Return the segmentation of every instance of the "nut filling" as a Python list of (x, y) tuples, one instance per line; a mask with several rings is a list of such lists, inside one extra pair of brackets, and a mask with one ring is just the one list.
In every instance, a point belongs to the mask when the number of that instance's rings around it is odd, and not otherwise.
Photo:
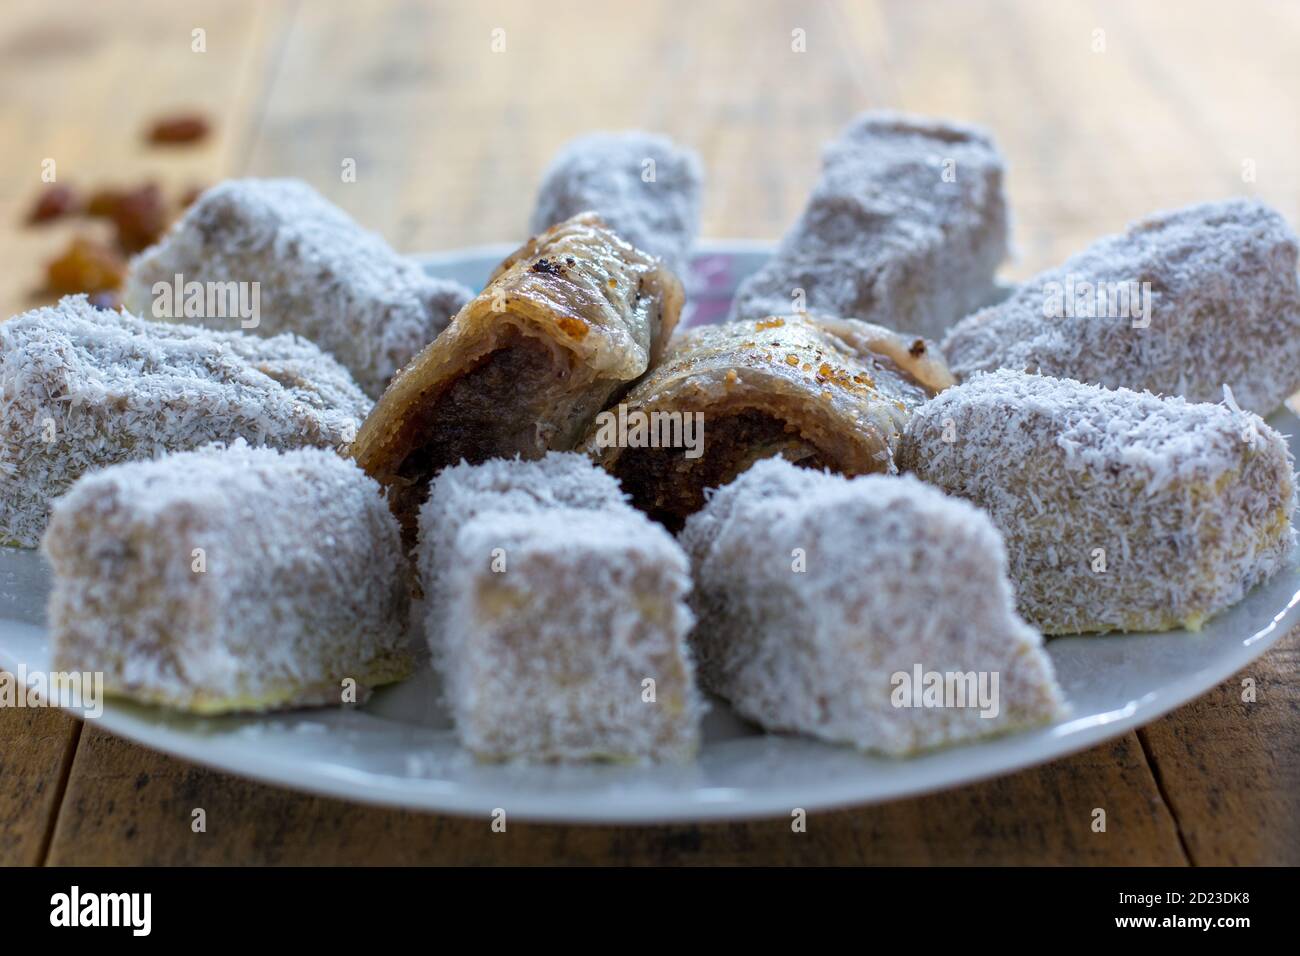
[(797, 427), (769, 414), (748, 410), (706, 424), (705, 435), (707, 454), (691, 460), (680, 448), (651, 448), (629, 449), (618, 460), (613, 472), (636, 506), (674, 532), (681, 529), (686, 518), (704, 505), (706, 490), (728, 484), (758, 460), (779, 456), (798, 465), (819, 470), (834, 466), (814, 445), (802, 438)]
[(390, 504), (408, 536), (414, 533), (417, 512), (426, 495), (429, 482), (443, 466), (463, 461), (475, 464), (497, 457), (537, 460), (550, 448), (574, 443), (573, 422), (584, 423), (598, 411), (608, 393), (572, 392), (567, 384), (574, 373), (572, 363), (566, 366), (544, 342), (517, 332), (504, 337), (501, 345), (447, 385), (440, 397), (421, 405), (404, 432), (410, 449), (397, 470), (397, 479), (390, 491)]

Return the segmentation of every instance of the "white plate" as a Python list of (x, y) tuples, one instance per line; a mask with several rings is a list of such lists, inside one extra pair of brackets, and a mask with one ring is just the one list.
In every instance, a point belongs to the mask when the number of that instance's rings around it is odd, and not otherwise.
[[(460, 814), (486, 815), (501, 807), (512, 818), (575, 822), (638, 822), (744, 818), (878, 801), (947, 788), (1050, 760), (1092, 746), (1152, 720), (1220, 683), (1256, 658), (1298, 622), (1300, 578), (1290, 569), (1249, 595), (1241, 604), (1209, 622), (1201, 632), (1055, 639), (1047, 646), (1073, 710), (1069, 718), (1049, 727), (905, 760), (875, 758), (797, 737), (763, 735), (717, 702), (706, 722), (704, 747), (697, 763), (681, 767), (479, 765), (458, 750), (446, 713), (436, 704), (436, 679), (428, 673), (380, 692), (364, 707), (345, 711), (307, 711), (268, 717), (195, 718), (122, 702), (108, 702), (97, 725), (162, 752), (274, 784), (372, 803)], [(49, 573), (35, 553), (0, 549), (0, 668), (47, 671), (50, 653), (42, 624)], [(768, 247), (755, 243), (705, 243), (696, 262), (694, 321), (707, 321), (724, 309), (735, 282), (761, 263)], [(426, 257), (428, 271), (479, 286), (509, 248), (502, 246)], [(1283, 409), (1270, 422), (1284, 432), (1294, 431), (1296, 417)]]

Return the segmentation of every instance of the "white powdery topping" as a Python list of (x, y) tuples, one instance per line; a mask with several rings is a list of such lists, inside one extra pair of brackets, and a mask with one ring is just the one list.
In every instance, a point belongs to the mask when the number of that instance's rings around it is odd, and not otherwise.
[[(301, 180), (230, 180), (208, 190), (158, 244), (133, 259), (126, 289), (127, 306), (146, 316), (152, 315), (155, 282), (173, 283), (178, 273), (188, 282), (258, 282), (260, 286), (260, 335), (293, 332), (314, 341), (348, 368), (366, 393), (377, 398), (396, 371), (439, 334), (473, 294), (460, 284), (430, 277), (415, 263), (397, 254), (380, 236), (363, 228)], [(203, 319), (238, 324), (239, 319)]]
[[(691, 600), (699, 619), (693, 638), (703, 685), (729, 699), (739, 712), (771, 730), (793, 730), (868, 750), (898, 755), (1050, 721), (1064, 712), (1062, 700), (1040, 636), (1016, 615), (1006, 574), (1006, 555), (998, 533), (979, 511), (909, 478), (868, 476), (851, 479), (805, 470), (778, 458), (763, 460), (711, 496), (704, 509), (690, 518), (681, 537), (691, 557), (696, 587)], [(988, 689), (997, 674), (997, 714), (983, 717), (979, 706), (928, 708), (894, 706), (895, 673), (913, 675), (917, 664), (928, 674), (985, 674)]]
[[(481, 465), (457, 465), (440, 473), (421, 512), (418, 563), (427, 599), (426, 626), (435, 665), (443, 677), (444, 693), (465, 747), (485, 757), (540, 760), (627, 759), (679, 759), (696, 751), (703, 705), (695, 689), (686, 638), (692, 619), (685, 601), (690, 586), (686, 559), (669, 534), (629, 507), (615, 480), (580, 454), (552, 453), (537, 461), (494, 460)], [(643, 680), (655, 680), (656, 702), (643, 701)]]
[(371, 405), (341, 366), (310, 343), (286, 334), (267, 339), (168, 323), (148, 322), (124, 313), (97, 310), (81, 295), (0, 323), (0, 539), (27, 547), (35, 546), (47, 522), (50, 502), (90, 469), (242, 437), (255, 444), (282, 448), (341, 445), (351, 441)]
[(782, 240), (771, 260), (740, 285), (732, 304), (731, 319), (758, 319), (797, 310), (796, 290), (803, 290), (806, 311), (863, 320), (936, 339), (957, 319), (990, 300), (995, 270), (1007, 254), (1008, 226), (1001, 159), (988, 134), (974, 128), (898, 114), (870, 112), (862, 115), (824, 151), (822, 176), (800, 218)]
[(184, 709), (208, 713), (342, 702), (344, 679), (352, 678), (362, 696), (370, 686), (408, 676), (412, 661), (408, 639), (409, 600), (399, 531), (377, 484), (352, 463), (325, 449), (302, 449), (282, 453), (237, 442), (228, 447), (217, 446), (109, 468), (82, 478), (57, 504), (42, 546), (55, 576), (48, 609), (56, 668), (104, 672), (109, 692)]
[[(693, 619), (685, 601), (691, 585), (686, 559), (668, 533), (635, 511), (603, 512), (558, 509), (531, 515), (485, 512), (464, 526), (454, 544), (458, 561), (449, 569), (450, 615), (459, 630), (444, 664), (448, 696), (464, 746), (483, 757), (543, 760), (634, 759), (672, 760), (692, 757), (698, 748), (703, 703), (696, 694), (686, 641)], [(503, 573), (489, 570), (496, 549), (507, 563)], [(652, 680), (654, 700), (646, 698)]]
[[(465, 462), (443, 469), (431, 483), (429, 495), (420, 511), (416, 563), (426, 594), (433, 596), (439, 591), (438, 571), (462, 526), (483, 510), (528, 514), (559, 508), (597, 510), (626, 507), (627, 497), (614, 478), (584, 455), (568, 452), (550, 452), (538, 460), (492, 459), (476, 466)], [(427, 627), (433, 653), (437, 655), (443, 601), (431, 600), (428, 607)]]
[[(1217, 402), (1226, 383), (1244, 408), (1268, 415), (1300, 384), (1300, 287), (1297, 282), (1297, 238), (1280, 215), (1257, 201), (1242, 199), (1202, 204), (1152, 216), (1131, 226), (1126, 233), (1103, 238), (1059, 267), (1035, 276), (1003, 303), (972, 315), (953, 328), (941, 347), (958, 377), (1005, 368), (1063, 377), (1112, 388), (1125, 387), (1206, 402)], [(1150, 298), (1142, 299), (1144, 282)]]
[(842, 486), (843, 478), (830, 472), (796, 467), (786, 467), (789, 463), (786, 459), (778, 457), (758, 461), (729, 484), (718, 488), (710, 488), (705, 491), (706, 507), (690, 517), (678, 536), (678, 540), (697, 569), (709, 558), (723, 528), (728, 525), (736, 510), (753, 510), (774, 504), (778, 507), (802, 497), (831, 493)]
[(1021, 614), (1046, 633), (1158, 630), (1198, 625), (1207, 617), (1241, 599), (1251, 588), (1286, 566), (1295, 538), (1290, 521), (1295, 502), (1294, 464), (1284, 439), (1256, 415), (1220, 405), (1199, 404), (1122, 389), (1111, 390), (1067, 380), (1004, 370), (980, 375), (939, 395), (912, 414), (899, 451), (900, 467), (985, 509), (1005, 538)]
[[(617, 133), (594, 133), (575, 138), (562, 148), (544, 174), (529, 229), (533, 235), (582, 211), (595, 211), (618, 236), (649, 254), (660, 257), (674, 274), (685, 280), (689, 264), (689, 254), (699, 229), (703, 174), (697, 154), (662, 136), (637, 131)], [(654, 179), (647, 181), (652, 167)]]

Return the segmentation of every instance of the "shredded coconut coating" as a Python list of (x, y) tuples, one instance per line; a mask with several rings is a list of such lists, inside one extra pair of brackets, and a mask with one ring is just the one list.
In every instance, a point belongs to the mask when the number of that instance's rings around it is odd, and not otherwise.
[(398, 528), (376, 483), (349, 461), (328, 450), (252, 448), (241, 442), (115, 466), (82, 478), (57, 504), (42, 546), (54, 572), (49, 615), (55, 669), (104, 672), (107, 692), (197, 713), (248, 711), (344, 702), (345, 679), (356, 681), (359, 701), (374, 686), (408, 677), (415, 664), (408, 637), (409, 600)]
[(953, 322), (991, 300), (994, 273), (1007, 254), (1009, 227), (1003, 187), (1003, 163), (990, 137), (979, 129), (900, 114), (867, 112), (824, 150), (822, 175), (798, 221), (782, 239), (772, 259), (739, 286), (732, 304), (731, 319), (757, 319), (798, 309), (797, 290), (803, 290), (805, 310), (867, 321), (938, 340)]
[(447, 616), (451, 600), (445, 579), (447, 570), (455, 562), (453, 545), (463, 526), (483, 512), (534, 515), (558, 509), (602, 511), (626, 508), (627, 498), (616, 480), (584, 455), (570, 452), (549, 452), (539, 459), (497, 458), (478, 464), (463, 462), (443, 469), (431, 482), (428, 495), (419, 512), (415, 566), (425, 598), (425, 631), (435, 668), (440, 670), (447, 643), (455, 638), (458, 624)]
[[(160, 281), (171, 285), (179, 273), (186, 282), (260, 282), (260, 335), (294, 332), (318, 344), (349, 369), (366, 394), (377, 398), (394, 374), (446, 327), (451, 319), (473, 294), (458, 283), (430, 277), (414, 262), (397, 254), (379, 235), (363, 228), (305, 183), (296, 180), (241, 179), (224, 182), (207, 191), (159, 243), (132, 260), (126, 287), (126, 303), (131, 310), (155, 318), (153, 286)], [(239, 326), (239, 318), (210, 318), (199, 321)]]
[[(953, 327), (942, 348), (959, 378), (1003, 367), (1069, 378), (1111, 388), (1124, 387), (1183, 397), (1196, 402), (1216, 402), (1227, 384), (1242, 407), (1267, 415), (1300, 385), (1300, 287), (1297, 282), (1297, 237), (1279, 214), (1257, 201), (1241, 199), (1190, 206), (1137, 221), (1123, 234), (1105, 237), (1059, 266), (1027, 281), (1007, 301), (972, 315)], [(1149, 315), (1118, 298), (1120, 288), (1149, 282)], [(1068, 317), (1063, 305), (1067, 296), (1072, 299)]]
[[(523, 758), (548, 761), (689, 759), (698, 751), (702, 703), (696, 694), (686, 641), (693, 619), (685, 601), (691, 585), (686, 559), (668, 533), (637, 513), (556, 510), (533, 515), (486, 513), (472, 520), (459, 534), (454, 547), (458, 560), (449, 570), (450, 614), (461, 629), (445, 663), (447, 691), (462, 742), (474, 754), (488, 759)], [(489, 570), (493, 549), (501, 549), (507, 564), (502, 574)], [(653, 680), (654, 700), (645, 697)]]
[[(738, 712), (771, 731), (794, 731), (876, 752), (900, 755), (1049, 722), (1065, 710), (1041, 636), (1017, 617), (1006, 573), (1006, 554), (996, 529), (978, 510), (907, 477), (865, 476), (851, 479), (803, 469), (777, 458), (763, 460), (712, 495), (706, 507), (689, 519), (680, 539), (691, 559), (695, 585), (691, 603), (699, 618), (693, 639), (702, 685), (730, 700)], [(997, 676), (996, 712), (982, 717), (980, 706), (896, 707), (894, 674), (913, 674), (917, 664), (926, 672)]]
[(694, 151), (680, 146), (666, 137), (638, 131), (593, 133), (576, 138), (562, 148), (544, 174), (529, 229), (534, 235), (581, 212), (594, 211), (619, 235), (634, 246), (662, 259), (672, 272), (683, 279), (689, 272), (689, 253), (699, 231), (703, 179), (702, 164)]
[(75, 296), (0, 323), (0, 542), (34, 548), (47, 523), (50, 503), (85, 472), (116, 463), (153, 458), (163, 452), (190, 450), (211, 442), (244, 438), (254, 445), (340, 447), (353, 439), (371, 404), (342, 367), (310, 343), (287, 334), (268, 339), (169, 323), (148, 322), (127, 314), (97, 310), (82, 296)]
[[(426, 594), (426, 625), (435, 663), (463, 745), (482, 758), (569, 761), (596, 759), (682, 760), (697, 751), (703, 703), (695, 689), (686, 639), (693, 619), (685, 602), (690, 583), (686, 559), (670, 535), (629, 507), (616, 482), (581, 455), (553, 452), (537, 461), (505, 460), (449, 467), (439, 475), (421, 512), (418, 563)], [(643, 700), (645, 679), (654, 680), (655, 702)]]
[(492, 459), (476, 466), (465, 462), (443, 469), (431, 483), (429, 495), (419, 511), (416, 565), (425, 594), (435, 598), (427, 605), (427, 631), (435, 658), (439, 653), (441, 613), (446, 601), (435, 597), (440, 593), (439, 570), (463, 524), (484, 511), (532, 514), (561, 508), (601, 511), (626, 507), (627, 497), (613, 477), (595, 465), (587, 456), (570, 452), (550, 452), (537, 460)]
[(1253, 414), (1222, 405), (1199, 404), (1122, 389), (1109, 390), (1068, 380), (1005, 370), (982, 374), (942, 393), (912, 415), (899, 452), (900, 467), (985, 509), (1005, 538), (1021, 614), (1047, 634), (1198, 628), (1205, 619), (1240, 600), (1250, 589), (1288, 565), (1295, 537), (1291, 522), (1296, 492), (1294, 464), (1284, 438)]

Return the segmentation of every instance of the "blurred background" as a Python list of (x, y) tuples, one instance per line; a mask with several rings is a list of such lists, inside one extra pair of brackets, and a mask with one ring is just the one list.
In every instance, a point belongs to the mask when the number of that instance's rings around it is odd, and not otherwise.
[[(1023, 278), (1152, 210), (1238, 194), (1257, 195), (1300, 224), (1300, 4), (1281, 0), (1078, 2), (987, 0), (642, 0), (638, 2), (343, 0), (6, 0), (0, 30), (0, 319), (54, 296), (50, 283), (107, 273), (176, 214), (193, 191), (234, 175), (300, 176), (406, 253), (522, 239), (540, 172), (561, 142), (588, 129), (641, 127), (666, 133), (701, 152), (709, 175), (703, 230), (708, 237), (776, 238), (794, 218), (817, 175), (819, 148), (862, 109), (884, 106), (986, 125), (1005, 152), (1018, 255), (1007, 275)], [(819, 816), (794, 840), (787, 821), (654, 828), (511, 826), (511, 840), (492, 835), (483, 822), (371, 809), (272, 789), (165, 758), (44, 709), (0, 710), (0, 863), (832, 862), (845, 863), (1300, 863), (1299, 641), (1294, 633), (1250, 669), (1264, 706), (1243, 708), (1235, 680), (1149, 727), (1047, 766), (929, 797)], [(201, 802), (222, 826), (198, 838), (190, 831), (190, 808)], [(1094, 807), (1107, 807), (1112, 830), (1100, 837), (1089, 827)]]
[[(777, 237), (796, 215), (817, 172), (819, 147), (861, 109), (885, 107), (956, 118), (988, 126), (1006, 155), (1019, 258), (1008, 269), (1014, 278), (1053, 264), (1096, 237), (1152, 210), (1234, 194), (1255, 194), (1300, 220), (1300, 56), (1300, 4), (1285, 2), (1001, 2), (877, 0), (659, 0), (637, 3), (386, 0), (358, 3), (277, 0), (139, 0), (131, 3), (8, 0), (0, 28), (0, 224), (7, 267), (0, 279), (0, 313), (22, 310), (72, 236), (103, 227), (77, 219), (27, 227), (49, 159), (84, 202), (97, 191), (159, 185), (167, 219), (188, 192), (232, 175), (292, 175), (308, 181), (405, 252), (521, 239), (541, 169), (563, 140), (590, 129), (640, 127), (667, 133), (701, 152), (709, 175), (703, 232), (712, 237)], [(166, 120), (201, 122), (208, 132), (190, 143), (149, 143), (151, 129)], [(345, 161), (355, 163), (355, 182), (342, 181)]]

